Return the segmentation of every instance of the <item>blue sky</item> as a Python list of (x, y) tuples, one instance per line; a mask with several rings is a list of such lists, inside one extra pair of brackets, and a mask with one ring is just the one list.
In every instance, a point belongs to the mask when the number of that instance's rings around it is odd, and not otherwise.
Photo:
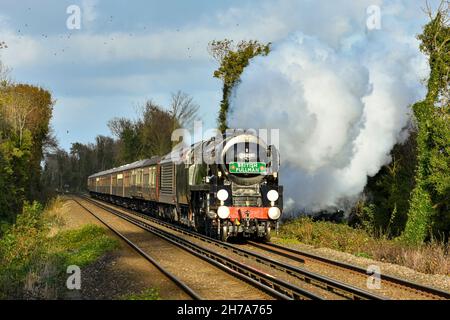
[[(214, 127), (221, 95), (221, 82), (211, 76), (217, 63), (209, 57), (206, 48), (209, 41), (216, 39), (231, 38), (236, 40), (247, 39), (276, 42), (283, 39), (293, 32), (300, 31), (318, 38), (334, 46), (340, 46), (340, 40), (354, 33), (365, 34), (366, 7), (374, 3), (390, 11), (389, 15), (404, 21), (411, 21), (401, 30), (409, 37), (414, 36), (420, 29), (426, 18), (421, 11), (423, 1), (383, 1), (379, 0), (343, 1), (266, 1), (234, 0), (221, 1), (201, 0), (158, 1), (138, 0), (129, 1), (107, 0), (40, 0), (0, 0), (0, 40), (7, 42), (9, 48), (0, 52), (0, 59), (12, 69), (12, 78), (16, 81), (39, 85), (50, 90), (56, 101), (52, 123), (61, 146), (68, 150), (72, 142), (92, 142), (97, 134), (108, 134), (107, 121), (114, 117), (135, 117), (137, 106), (151, 99), (165, 107), (169, 104), (171, 93), (181, 90), (191, 95), (201, 107), (199, 114), (206, 128)], [(67, 15), (66, 8), (70, 5), (78, 5), (81, 9), (81, 30), (69, 30), (66, 26)]]

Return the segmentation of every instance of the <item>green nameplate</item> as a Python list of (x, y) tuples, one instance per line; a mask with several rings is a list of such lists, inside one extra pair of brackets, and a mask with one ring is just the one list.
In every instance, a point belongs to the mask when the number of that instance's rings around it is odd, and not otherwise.
[(245, 173), (243, 174), (253, 173), (258, 174), (267, 172), (266, 171), (266, 164), (261, 162), (231, 162), (229, 165), (229, 169), (230, 173)]

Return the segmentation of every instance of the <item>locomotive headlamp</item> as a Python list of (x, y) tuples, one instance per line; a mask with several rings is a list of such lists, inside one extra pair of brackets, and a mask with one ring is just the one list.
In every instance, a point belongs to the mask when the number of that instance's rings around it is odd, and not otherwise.
[(227, 200), (229, 195), (227, 190), (223, 189), (222, 189), (217, 192), (217, 197), (220, 201), (224, 201)]
[(217, 211), (219, 218), (223, 219), (227, 219), (229, 217), (230, 213), (230, 211), (228, 207), (226, 206), (220, 206)]
[(267, 194), (267, 199), (272, 202), (274, 202), (278, 200), (279, 196), (278, 192), (275, 190), (270, 190)]
[(277, 207), (270, 207), (268, 213), (269, 218), (273, 220), (277, 220), (281, 215), (281, 212), (279, 208)]

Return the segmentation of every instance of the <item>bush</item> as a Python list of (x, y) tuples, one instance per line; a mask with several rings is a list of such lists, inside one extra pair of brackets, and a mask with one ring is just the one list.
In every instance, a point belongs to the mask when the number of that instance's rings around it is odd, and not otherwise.
[(55, 212), (60, 208), (61, 201), (56, 200), (44, 211), (41, 205), (37, 203), (30, 204), (26, 203), (22, 214), (18, 215), (16, 223), (7, 229), (4, 235), (0, 240), (0, 299), (53, 299), (61, 297), (64, 292), (67, 266), (72, 265), (83, 267), (95, 261), (105, 253), (117, 247), (118, 242), (109, 238), (103, 228), (89, 224), (78, 230), (61, 231), (51, 238), (50, 233), (50, 227), (57, 221)]
[(408, 215), (408, 219), (402, 238), (407, 242), (413, 244), (421, 244), (427, 236), (427, 235), (431, 233), (431, 229), (429, 229), (430, 223), (430, 212), (434, 211), (432, 206), (430, 197), (428, 193), (419, 185), (417, 185), (413, 192), (411, 200), (411, 207), (410, 211)]
[(450, 258), (448, 255), (448, 245), (434, 240), (424, 244), (418, 244), (414, 245), (400, 237), (391, 240), (384, 236), (374, 237), (370, 235), (367, 231), (357, 228), (353, 228), (345, 224), (338, 224), (324, 221), (314, 222), (308, 218), (298, 218), (280, 225), (279, 238), (273, 240), (285, 243), (295, 243), (299, 242), (316, 247), (324, 247), (350, 253), (360, 257), (371, 258), (375, 260), (384, 261), (406, 266), (421, 272), (433, 274), (450, 274)]
[(280, 237), (284, 239), (288, 238), (297, 240), (297, 241), (315, 246), (321, 246), (335, 249), (343, 251), (349, 251), (354, 252), (365, 246), (370, 239), (367, 233), (359, 229), (354, 229), (347, 225), (321, 221), (315, 222), (308, 218), (300, 218), (281, 226), (280, 231)]
[(0, 240), (0, 297), (18, 298), (21, 294), (21, 285), (29, 274), (37, 272), (40, 265), (39, 261), (43, 261), (45, 256), (47, 243), (45, 235), (46, 231), (45, 224), (42, 218), (42, 206), (35, 202), (34, 204), (25, 203), (22, 214), (18, 215), (16, 223), (7, 229), (4, 235)]

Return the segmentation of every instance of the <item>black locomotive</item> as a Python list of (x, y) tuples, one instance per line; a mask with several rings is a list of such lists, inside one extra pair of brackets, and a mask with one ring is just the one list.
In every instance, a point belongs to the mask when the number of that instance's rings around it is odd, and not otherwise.
[(225, 241), (230, 237), (243, 237), (268, 241), (272, 230), (275, 229), (283, 208), (282, 186), (278, 185), (279, 159), (279, 151), (272, 145), (268, 145), (261, 139), (255, 135), (243, 132), (230, 134), (209, 139), (185, 148), (181, 147), (176, 148), (168, 155), (139, 161), (116, 168), (91, 175), (88, 179), (88, 186), (91, 196), (153, 215), (188, 226), (208, 235)]

